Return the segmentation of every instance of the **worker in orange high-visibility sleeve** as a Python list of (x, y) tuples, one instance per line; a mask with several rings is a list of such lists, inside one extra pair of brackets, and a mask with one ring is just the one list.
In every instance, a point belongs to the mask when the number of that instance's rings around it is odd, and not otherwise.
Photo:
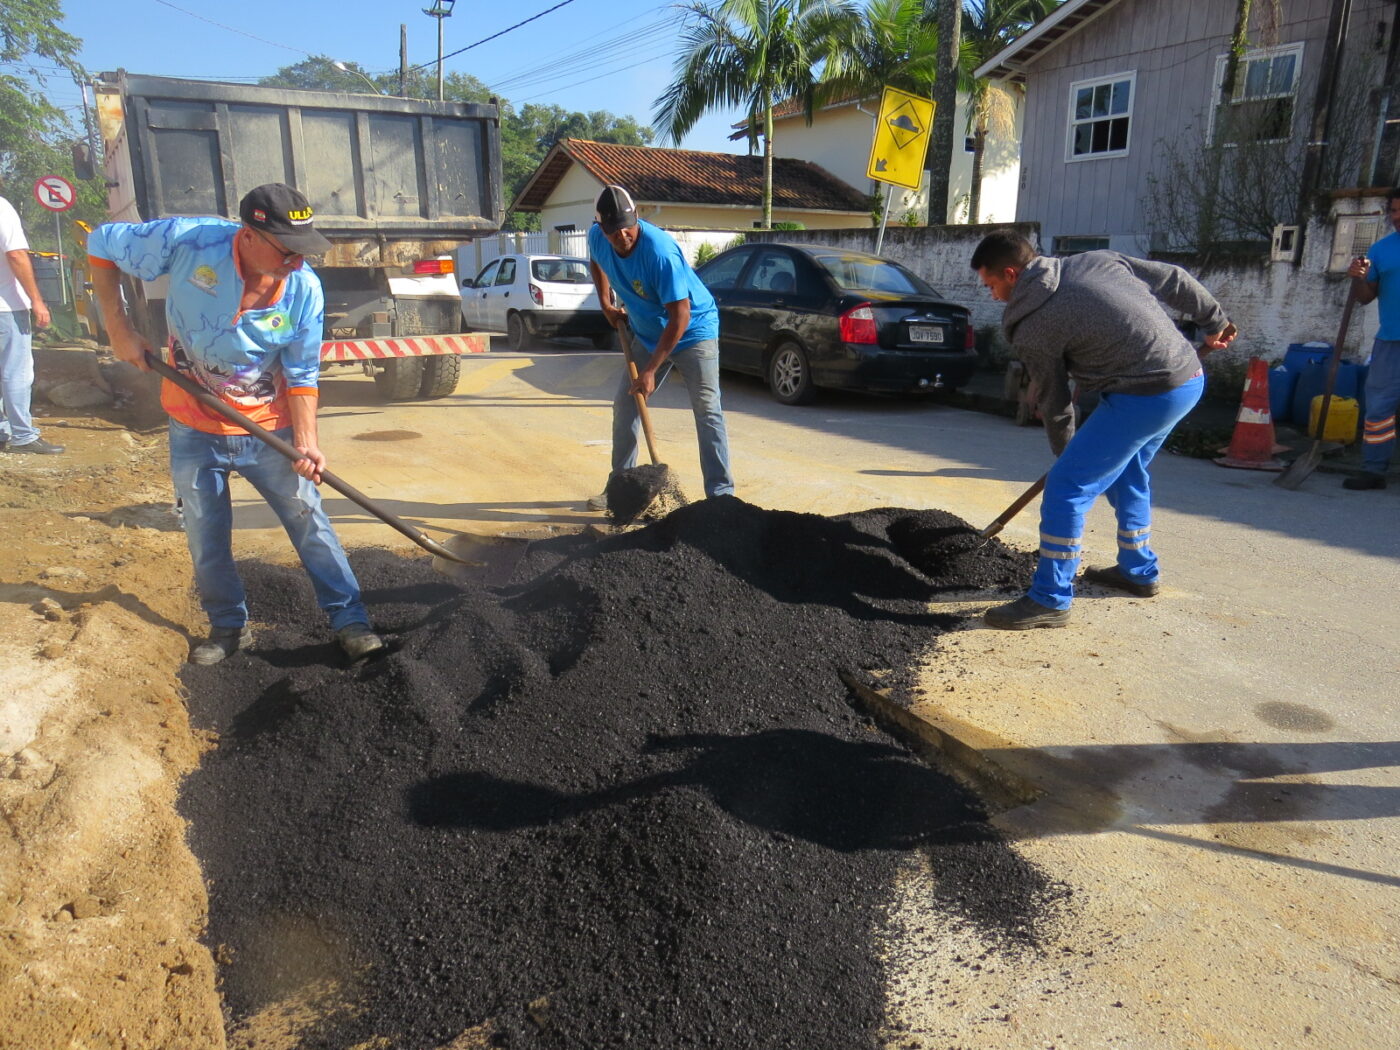
[(162, 405), (169, 414), (171, 476), (180, 501), (200, 599), (210, 621), (210, 636), (192, 651), (191, 662), (212, 665), (251, 643), (245, 592), (233, 560), (230, 474), (239, 473), (257, 489), (277, 514), (296, 549), (340, 645), (353, 663), (384, 651), (385, 644), (372, 629), (357, 581), (323, 507), (316, 485), (327, 465), (317, 434), (318, 380), (324, 309), (322, 284), (303, 256), (323, 253), (331, 245), (314, 227), (312, 210), (304, 195), (284, 184), (267, 184), (250, 191), (240, 203), (241, 224), (220, 218), (178, 217), (138, 224), (112, 223), (98, 228), (87, 239), (91, 277), (116, 357), (145, 370), (149, 345), (130, 323), (122, 303), (119, 279), (121, 271), (147, 281), (167, 276), (168, 363), (249, 418), (295, 446), (304, 457), (294, 463), (167, 381), (162, 387)]

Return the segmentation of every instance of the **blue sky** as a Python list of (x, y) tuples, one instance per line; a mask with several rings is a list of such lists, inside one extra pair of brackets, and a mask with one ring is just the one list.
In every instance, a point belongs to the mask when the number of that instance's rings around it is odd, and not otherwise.
[[(316, 53), (354, 63), (373, 73), (398, 69), (400, 24), (407, 24), (409, 65), (437, 62), (436, 20), (422, 13), (432, 0), (129, 0), (63, 0), (64, 28), (83, 40), (82, 63), (94, 73), (122, 67), (133, 73), (251, 82)], [(586, 111), (606, 110), (651, 124), (655, 100), (671, 81), (677, 38), (675, 6), (655, 0), (573, 0), (520, 28), (444, 61), (445, 71), (472, 74), (517, 106), (530, 102)], [(507, 4), (460, 0), (444, 25), (444, 54), (482, 40), (555, 6), (560, 0), (520, 0)], [(725, 140), (734, 114), (707, 115), (680, 145), (693, 149), (743, 153), (745, 145)], [(56, 77), (49, 82), (49, 95), (81, 124), (79, 88)]]

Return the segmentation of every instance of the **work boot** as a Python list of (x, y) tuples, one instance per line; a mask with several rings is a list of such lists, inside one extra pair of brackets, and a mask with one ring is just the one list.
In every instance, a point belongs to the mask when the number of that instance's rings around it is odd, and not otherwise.
[(3, 452), (17, 454), (27, 453), (38, 454), (60, 454), (65, 451), (65, 447), (52, 444), (37, 438), (29, 442), (19, 445), (9, 442), (4, 445)]
[(1040, 604), (1027, 595), (1013, 602), (989, 609), (984, 614), (984, 621), (991, 627), (1006, 630), (1019, 630), (1035, 628), (1056, 628), (1066, 626), (1070, 618), (1069, 610), (1054, 610)]
[(595, 511), (608, 511), (608, 499), (606, 490), (598, 494), (589, 498), (587, 504), (589, 509)]
[(246, 625), (238, 628), (213, 628), (207, 640), (194, 649), (189, 658), (189, 662), (200, 665), (212, 665), (220, 662), (237, 651), (251, 645), (252, 631)]
[(1141, 598), (1150, 598), (1159, 593), (1160, 585), (1157, 580), (1138, 582), (1126, 576), (1117, 565), (1107, 567), (1086, 569), (1083, 575), (1083, 580), (1108, 588), (1126, 592)]
[(386, 644), (367, 624), (355, 623), (342, 628), (336, 632), (337, 641), (353, 665), (379, 654), (386, 649)]
[(1344, 480), (1343, 487), (1349, 490), (1374, 490), (1385, 489), (1387, 485), (1387, 478), (1382, 474), (1368, 471), (1364, 471)]

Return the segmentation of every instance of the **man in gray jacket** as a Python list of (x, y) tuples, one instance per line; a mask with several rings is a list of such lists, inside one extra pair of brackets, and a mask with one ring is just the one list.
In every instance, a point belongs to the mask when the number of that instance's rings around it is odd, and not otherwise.
[[(1057, 461), (1048, 473), (1042, 501), (1040, 560), (1027, 596), (985, 612), (985, 622), (1000, 629), (1060, 627), (1068, 623), (1086, 513), (1100, 494), (1106, 494), (1118, 517), (1118, 553), (1116, 566), (1085, 571), (1086, 580), (1142, 597), (1151, 597), (1159, 591), (1157, 558), (1150, 548), (1150, 489), (1148, 465), (1169, 433), (1197, 402), (1205, 385), (1199, 357), (1163, 308), (1164, 304), (1194, 320), (1206, 334), (1204, 345), (1211, 350), (1227, 347), (1236, 334), (1216, 300), (1191, 276), (1176, 266), (1132, 258), (1112, 251), (1093, 251), (1063, 259), (1038, 256), (1029, 241), (1012, 231), (997, 231), (982, 239), (970, 263), (994, 298), (1007, 304), (1002, 327), (1028, 372)], [(1081, 394), (1100, 393), (1099, 405), (1076, 434), (1070, 379)]]

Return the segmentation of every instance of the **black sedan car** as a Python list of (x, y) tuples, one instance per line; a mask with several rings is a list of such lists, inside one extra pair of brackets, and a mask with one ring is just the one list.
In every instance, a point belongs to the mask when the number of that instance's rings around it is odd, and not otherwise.
[(765, 377), (773, 396), (785, 405), (809, 402), (819, 387), (886, 393), (917, 392), (958, 388), (967, 382), (978, 363), (969, 309), (946, 301), (925, 281), (898, 263), (865, 253), (809, 244), (750, 243), (727, 250), (699, 268), (699, 276), (715, 297), (720, 312), (720, 367)]

